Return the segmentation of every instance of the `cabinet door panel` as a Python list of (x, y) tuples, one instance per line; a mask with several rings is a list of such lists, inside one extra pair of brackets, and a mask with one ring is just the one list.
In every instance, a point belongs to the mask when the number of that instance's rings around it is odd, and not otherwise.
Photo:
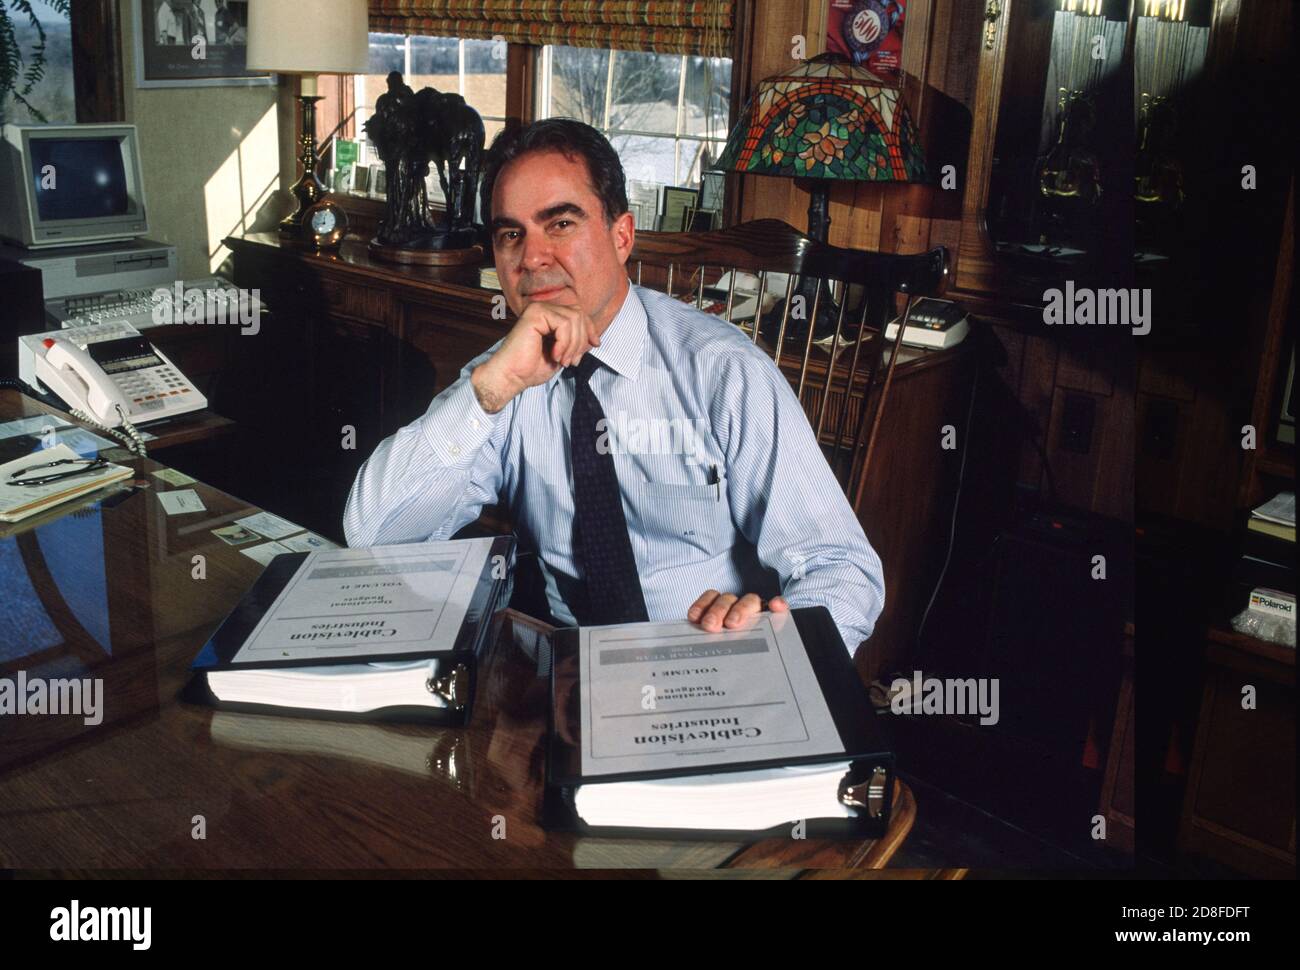
[(423, 304), (408, 303), (403, 306), (401, 336), (396, 392), (397, 410), (403, 420), (412, 420), (424, 412), (432, 398), (456, 381), (462, 368), (472, 359), (487, 350), (507, 333), (513, 321), (458, 314)]

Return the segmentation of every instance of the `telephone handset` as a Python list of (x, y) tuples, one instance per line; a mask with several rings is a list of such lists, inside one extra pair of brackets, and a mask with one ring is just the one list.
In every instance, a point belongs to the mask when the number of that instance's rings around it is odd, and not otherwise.
[(41, 342), (45, 355), (37, 354), (34, 364), (35, 375), (41, 383), (69, 406), (88, 412), (97, 423), (107, 427), (118, 427), (129, 414), (130, 404), (117, 386), (97, 364), (87, 351), (66, 340), (46, 337)]

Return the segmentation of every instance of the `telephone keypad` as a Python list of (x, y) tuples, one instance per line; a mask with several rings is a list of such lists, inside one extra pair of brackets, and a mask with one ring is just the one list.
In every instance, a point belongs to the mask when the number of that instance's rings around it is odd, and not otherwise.
[(181, 376), (174, 368), (161, 367), (121, 374), (117, 379), (118, 385), (131, 401), (142, 409), (154, 409), (164, 406), (165, 398), (191, 393), (192, 389), (186, 385)]

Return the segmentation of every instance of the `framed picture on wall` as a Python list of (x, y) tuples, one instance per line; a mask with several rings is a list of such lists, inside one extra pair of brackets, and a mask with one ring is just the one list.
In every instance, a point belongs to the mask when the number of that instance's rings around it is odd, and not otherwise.
[(897, 81), (902, 65), (902, 47), (906, 16), (907, 0), (809, 0), (806, 35), (809, 43), (808, 56), (823, 52), (835, 52), (857, 64), (865, 66), (876, 75), (889, 81)]
[(248, 0), (133, 0), (136, 74), (138, 88), (271, 85), (274, 81), (274, 74), (247, 71), (246, 67)]

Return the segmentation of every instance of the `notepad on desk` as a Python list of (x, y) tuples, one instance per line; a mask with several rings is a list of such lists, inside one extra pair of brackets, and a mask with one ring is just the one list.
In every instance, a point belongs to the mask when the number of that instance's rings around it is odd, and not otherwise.
[(547, 748), (546, 819), (551, 826), (660, 836), (666, 833), (789, 834), (788, 826), (804, 822), (810, 835), (880, 835), (888, 824), (893, 757), (861, 681), (828, 612), (820, 607), (760, 616), (745, 628), (709, 633), (690, 623), (646, 623), (564, 630), (557, 634), (552, 672), (552, 716)]
[(491, 620), (506, 594), (514, 539), (501, 537), (351, 549), (330, 549), (277, 555), (195, 660), (186, 699), (232, 710), (351, 719), (463, 723), (470, 715), (475, 660), (487, 639)]
[[(131, 476), (134, 472), (128, 467), (109, 463), (95, 464), (89, 459), (84, 459), (66, 445), (61, 445), (33, 452), (0, 465), (0, 522), (16, 522), (87, 493)], [(53, 479), (45, 483), (25, 485), (22, 481), (34, 481), (42, 478)]]

